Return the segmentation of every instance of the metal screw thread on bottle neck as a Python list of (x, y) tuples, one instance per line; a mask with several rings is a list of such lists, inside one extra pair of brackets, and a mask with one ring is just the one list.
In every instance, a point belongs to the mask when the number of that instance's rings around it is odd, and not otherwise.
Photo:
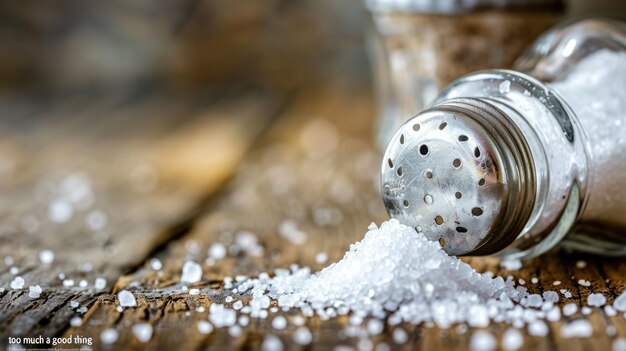
[(420, 230), (431, 240), (438, 240), (448, 253), (458, 255), (483, 255), (495, 253), (505, 248), (521, 233), (529, 218), (534, 206), (536, 194), (535, 170), (532, 155), (526, 139), (511, 117), (486, 99), (472, 98), (459, 98), (444, 101), (420, 113), (401, 127), (392, 140), (386, 152), (382, 170), (383, 198), (390, 215)]

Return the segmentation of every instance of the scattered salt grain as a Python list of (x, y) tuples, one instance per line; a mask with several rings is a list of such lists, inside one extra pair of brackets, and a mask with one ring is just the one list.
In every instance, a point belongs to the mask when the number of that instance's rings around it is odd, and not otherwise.
[(95, 279), (94, 284), (95, 289), (100, 290), (102, 290), (106, 288), (107, 281), (103, 278), (99, 277)]
[(581, 279), (578, 281), (578, 284), (582, 286), (588, 287), (592, 284), (587, 280)]
[(224, 258), (226, 256), (227, 252), (226, 248), (223, 244), (219, 243), (214, 243), (209, 247), (208, 254), (211, 258), (212, 258), (216, 260), (220, 260)]
[(591, 308), (587, 306), (583, 306), (581, 309), (581, 313), (584, 315), (588, 315), (591, 314), (592, 310)]
[(534, 277), (532, 278), (531, 279), (531, 283), (533, 284), (537, 284), (538, 282), (538, 278)]
[(137, 339), (139, 342), (143, 343), (147, 343), (152, 337), (153, 332), (153, 328), (151, 324), (147, 323), (139, 323), (141, 324), (136, 324), (132, 326), (131, 330), (133, 334)]
[(25, 282), (23, 278), (19, 276), (16, 276), (12, 282), (11, 280), (10, 287), (10, 288), (15, 290), (18, 289), (22, 289), (24, 286)]
[(581, 319), (575, 320), (561, 326), (560, 333), (562, 337), (567, 338), (572, 338), (576, 337), (581, 338), (587, 338), (591, 336), (593, 331), (590, 322), (586, 320)]
[(518, 329), (514, 328), (508, 328), (504, 333), (502, 337), (502, 348), (506, 351), (516, 351), (520, 349), (523, 345), (524, 339), (522, 333)]
[(281, 236), (296, 245), (301, 245), (305, 243), (307, 239), (307, 236), (305, 232), (299, 229), (295, 221), (291, 220), (283, 220), (278, 227), (278, 231)]
[(215, 303), (210, 306), (209, 311), (209, 319), (215, 327), (220, 328), (225, 327), (229, 327), (235, 324), (237, 320), (237, 315), (235, 310), (227, 308), (222, 304), (215, 304)]
[(57, 223), (64, 223), (68, 221), (72, 218), (73, 214), (73, 208), (71, 204), (67, 201), (63, 200), (55, 200), (49, 205), (48, 212), (48, 216), (51, 221)]
[(612, 344), (612, 351), (626, 351), (626, 338), (622, 337), (619, 337), (614, 340)]
[(76, 316), (70, 319), (70, 325), (73, 327), (79, 327), (81, 326), (83, 322), (82, 318)]
[(130, 291), (126, 290), (123, 290), (118, 293), (118, 298), (120, 306), (125, 307), (134, 307), (138, 305), (134, 296)]
[(243, 302), (241, 301), (237, 301), (232, 305), (233, 309), (238, 310), (242, 309), (243, 305)]
[(545, 336), (548, 334), (549, 330), (548, 325), (544, 322), (540, 320), (536, 320), (528, 325), (528, 334), (532, 336)]
[(599, 293), (593, 293), (589, 295), (587, 300), (587, 304), (592, 307), (600, 307), (606, 304), (606, 298), (603, 294)]
[(80, 305), (78, 301), (73, 300), (69, 302), (70, 307), (73, 308), (78, 308)]
[(471, 337), (469, 346), (470, 350), (475, 351), (491, 351), (496, 349), (497, 345), (496, 338), (490, 333), (486, 331), (476, 331)]
[(513, 259), (511, 260), (503, 260), (500, 262), (500, 266), (507, 270), (514, 271), (518, 270), (522, 267), (522, 263), (521, 260), (517, 259)]
[(282, 351), (284, 347), (282, 342), (279, 337), (269, 334), (271, 335), (266, 335), (261, 345), (261, 351)]
[(238, 319), (238, 323), (241, 327), (245, 327), (249, 325), (249, 321), (250, 321), (249, 317), (245, 315), (241, 315)]
[(83, 306), (79, 308), (76, 311), (79, 313), (83, 314), (87, 312), (88, 310), (89, 309), (85, 306)]
[(11, 267), (9, 271), (12, 275), (17, 275), (19, 272), (19, 268), (14, 266), (15, 267)]
[(397, 344), (403, 344), (407, 342), (408, 340), (408, 335), (404, 329), (400, 328), (396, 328), (392, 333), (392, 337), (393, 341)]
[(41, 297), (42, 289), (39, 285), (34, 285), (36, 286), (30, 286), (29, 288), (29, 292), (28, 296), (33, 299)]
[(278, 316), (273, 319), (271, 324), (272, 326), (272, 328), (279, 330), (285, 329), (287, 325), (287, 321), (285, 317), (281, 316)]
[(367, 330), (369, 335), (378, 335), (382, 333), (384, 329), (384, 324), (381, 320), (375, 319), (370, 319), (367, 324)]
[(242, 335), (242, 330), (240, 326), (238, 325), (233, 325), (228, 328), (228, 333), (230, 337), (236, 338)]
[(328, 258), (328, 254), (327, 254), (324, 252), (319, 252), (315, 257), (315, 262), (318, 264), (323, 264), (327, 262)]
[(561, 285), (561, 281), (557, 280), (553, 282), (553, 285), (556, 286)]
[(157, 258), (152, 258), (149, 260), (149, 264), (152, 270), (157, 271), (161, 270), (163, 266), (161, 261)]
[(545, 291), (542, 295), (544, 300), (547, 301), (555, 303), (559, 301), (559, 296), (557, 292), (553, 291)]
[(73, 279), (64, 279), (63, 282), (63, 286), (66, 287), (71, 287), (75, 285), (75, 283)]
[(580, 260), (576, 262), (576, 267), (580, 269), (582, 269), (586, 268), (587, 264), (584, 260)]
[(617, 315), (617, 312), (613, 306), (607, 305), (604, 308), (604, 313), (609, 317), (613, 317)]
[(511, 82), (508, 80), (506, 80), (499, 84), (499, 92), (502, 94), (506, 94), (510, 92), (510, 88)]
[(617, 297), (614, 301), (613, 306), (616, 310), (622, 312), (626, 312), (626, 291), (625, 291)]
[(50, 250), (43, 250), (39, 252), (39, 259), (41, 263), (45, 265), (49, 265), (52, 263), (53, 263), (55, 256), (54, 252)]
[(198, 322), (197, 327), (198, 332), (203, 335), (210, 334), (213, 330), (214, 329), (212, 324), (206, 321), (202, 321), (202, 320)]
[(200, 291), (199, 289), (195, 288), (191, 289), (189, 291), (190, 296), (191, 295), (199, 295)]
[(195, 283), (199, 282), (202, 278), (202, 269), (200, 265), (192, 261), (186, 261), (183, 266), (182, 271), (181, 281), (184, 283)]
[(80, 279), (79, 286), (79, 287), (84, 288), (85, 288), (89, 285), (88, 284), (87, 280), (83, 280), (85, 279), (81, 280)]
[(107, 215), (103, 212), (99, 210), (92, 210), (87, 214), (85, 218), (85, 222), (88, 228), (93, 231), (98, 231), (103, 229), (106, 227), (108, 219), (107, 220)]
[(296, 344), (301, 345), (307, 345), (311, 343), (312, 339), (312, 335), (309, 329), (305, 327), (299, 327), (294, 331), (293, 336), (293, 340)]
[(100, 334), (100, 339), (103, 344), (111, 344), (115, 343), (118, 339), (118, 333), (115, 329), (111, 328), (110, 328), (103, 330)]

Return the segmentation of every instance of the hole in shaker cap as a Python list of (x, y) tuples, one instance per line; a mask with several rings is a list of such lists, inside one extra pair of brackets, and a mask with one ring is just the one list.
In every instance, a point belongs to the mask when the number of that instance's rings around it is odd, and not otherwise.
[(444, 122), (440, 124), (439, 129), (442, 130), (448, 125), (446, 124), (448, 123)]
[(404, 207), (409, 207), (409, 201), (405, 199), (403, 202)]
[(404, 144), (404, 136), (403, 133), (400, 137), (400, 144)]
[(413, 128), (414, 131), (419, 131), (420, 129), (420, 125), (416, 123), (417, 124), (414, 124), (412, 128)]
[(393, 161), (390, 159), (388, 159), (388, 162), (389, 168), (393, 168)]
[(477, 146), (474, 150), (474, 156), (477, 158), (479, 158), (481, 154), (480, 150)]
[(452, 164), (454, 168), (459, 168), (461, 165), (461, 160), (457, 158), (458, 159), (454, 159)]
[(456, 191), (455, 196), (457, 199), (461, 199), (462, 198), (462, 194), (461, 192), (457, 192)]
[(432, 179), (433, 178), (433, 174), (431, 170), (427, 170), (425, 173), (425, 177), (428, 179)]
[(435, 217), (435, 223), (438, 225), (442, 225), (444, 222), (443, 218), (439, 215)]
[(457, 232), (462, 233), (466, 233), (468, 231), (465, 227), (459, 226), (457, 226), (456, 229)]
[(459, 141), (463, 142), (468, 140), (468, 137), (465, 135), (460, 135), (458, 138)]
[(481, 186), (485, 185), (486, 182), (484, 178), (481, 178), (478, 183), (479, 186)]
[(423, 156), (425, 156), (427, 155), (429, 151), (428, 146), (424, 144), (425, 145), (421, 145), (419, 149), (419, 153)]
[(445, 246), (445, 240), (443, 238), (439, 238), (438, 243), (439, 241), (440, 246), (443, 247)]
[(402, 167), (398, 167), (397, 172), (398, 176), (402, 176), (403, 173), (402, 168)]
[(483, 214), (483, 210), (482, 209), (478, 207), (473, 207), (471, 211), (472, 215), (477, 216), (481, 216)]

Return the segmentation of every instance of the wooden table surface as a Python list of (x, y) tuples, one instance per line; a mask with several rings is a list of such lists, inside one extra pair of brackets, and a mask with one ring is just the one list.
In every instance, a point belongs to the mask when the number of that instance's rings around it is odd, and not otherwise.
[[(228, 90), (190, 94), (157, 91), (138, 96), (125, 93), (101, 95), (81, 94), (69, 97), (16, 94), (0, 99), (0, 192), (0, 288), (0, 348), (7, 348), (8, 337), (39, 336), (92, 336), (95, 349), (111, 350), (234, 349), (258, 349), (266, 334), (278, 335), (287, 349), (327, 350), (339, 345), (357, 347), (358, 340), (338, 333), (348, 324), (346, 316), (323, 322), (316, 317), (305, 320), (313, 335), (312, 345), (300, 346), (292, 342), (293, 323), (284, 330), (273, 330), (268, 319), (253, 319), (240, 336), (231, 337), (224, 328), (205, 336), (197, 331), (197, 322), (206, 319), (211, 302), (223, 303), (227, 295), (246, 302), (250, 297), (223, 290), (223, 277), (249, 276), (294, 264), (323, 268), (315, 260), (316, 253), (327, 252), (331, 263), (339, 259), (351, 243), (360, 239), (371, 221), (379, 223), (387, 218), (378, 192), (378, 169), (381, 156), (372, 145), (375, 109), (369, 88), (331, 82), (280, 94), (247, 85)], [(527, 262), (517, 271), (506, 271), (492, 258), (463, 258), (478, 270), (525, 280), (530, 293), (562, 289), (571, 290), (573, 298), (559, 300), (560, 306), (571, 301), (583, 307), (590, 292), (603, 292), (610, 304), (626, 285), (626, 261), (556, 251)], [(622, 314), (609, 318), (596, 308), (588, 317), (595, 328), (592, 339), (562, 339), (559, 326), (580, 314), (549, 325), (550, 331), (546, 337), (529, 336), (525, 330), (524, 350), (609, 350), (615, 337), (626, 337), (626, 320)], [(442, 330), (431, 326), (401, 324), (371, 339), (373, 344), (386, 343), (391, 349), (466, 350), (474, 328)], [(49, 219), (50, 203), (62, 193), (68, 178), (88, 189), (88, 203), (75, 211), (70, 221), (56, 224)], [(231, 246), (242, 232), (252, 232), (264, 249), (261, 256), (241, 251), (211, 265), (204, 264), (209, 246), (217, 241)], [(190, 259), (203, 263), (202, 281), (190, 287), (201, 289), (199, 296), (180, 292), (178, 287), (183, 261)], [(297, 245), (279, 236), (279, 226), (289, 220), (308, 235), (305, 244)], [(123, 288), (134, 292), (139, 306), (118, 311), (115, 294)], [(154, 334), (148, 343), (140, 343), (131, 333), (132, 325), (143, 322), (153, 324)], [(84, 221), (93, 210), (106, 214), (105, 227), (92, 229)], [(100, 344), (100, 333), (109, 327), (119, 331), (119, 339), (113, 346)], [(395, 344), (391, 337), (394, 328), (403, 328), (410, 336), (406, 344)], [(47, 248), (57, 254), (52, 265), (41, 265), (37, 254)], [(24, 289), (10, 289), (14, 265), (26, 282)], [(36, 284), (44, 288), (40, 299), (28, 298), (28, 286)], [(507, 326), (493, 323), (488, 329), (499, 338)], [(106, 289), (96, 290), (93, 284), (98, 276), (107, 279)], [(157, 273), (149, 265), (151, 257), (163, 262), (163, 269)], [(84, 319), (81, 326), (73, 327), (68, 323), (76, 315)], [(89, 308), (84, 314), (70, 304), (71, 300)], [(64, 286), (59, 274), (75, 281), (75, 286)], [(589, 288), (578, 284), (579, 278), (591, 281)], [(575, 266), (580, 259), (587, 263), (585, 269)], [(293, 318), (296, 311), (281, 313)]]

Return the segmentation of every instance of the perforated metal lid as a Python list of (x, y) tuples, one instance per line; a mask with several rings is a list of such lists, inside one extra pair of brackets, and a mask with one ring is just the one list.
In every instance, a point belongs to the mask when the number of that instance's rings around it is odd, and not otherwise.
[(383, 199), (390, 215), (415, 228), (430, 239), (439, 241), (447, 252), (454, 255), (475, 254), (489, 254), (500, 250), (509, 244), (523, 228), (534, 203), (534, 174), (530, 152), (521, 132), (505, 114), (490, 104), (476, 99), (454, 99), (424, 111), (404, 124), (393, 137), (386, 151), (382, 166), (382, 183)]

